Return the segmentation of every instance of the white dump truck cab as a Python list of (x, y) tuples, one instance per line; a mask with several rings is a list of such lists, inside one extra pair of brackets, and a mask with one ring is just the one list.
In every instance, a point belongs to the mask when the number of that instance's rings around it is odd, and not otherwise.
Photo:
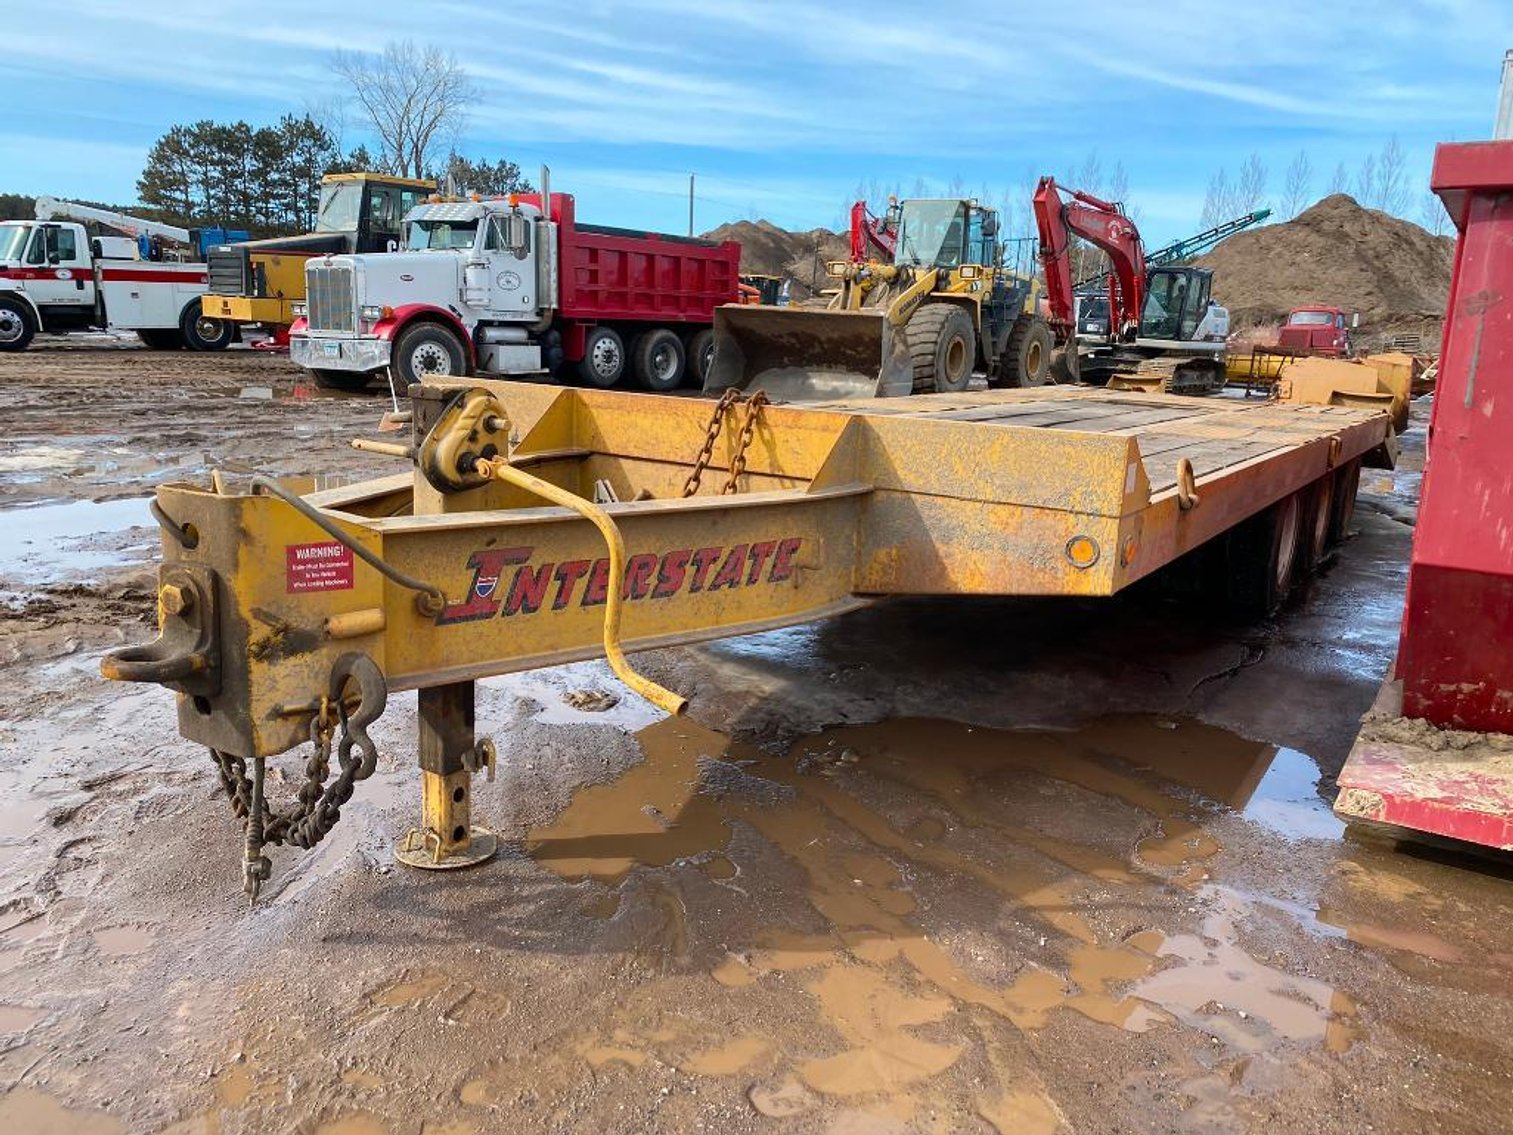
[(441, 202), (418, 205), (405, 218), (405, 252), (313, 257), (307, 263), (307, 297), (291, 333), (291, 358), (327, 385), (351, 388), (363, 386), (371, 375), (393, 365), (397, 380), (406, 383), (428, 376), (471, 373), (522, 374), (543, 371), (542, 346), (536, 336), (550, 326), (557, 289), (555, 270), (556, 225), (545, 220), (535, 204), (502, 198), (498, 200)]

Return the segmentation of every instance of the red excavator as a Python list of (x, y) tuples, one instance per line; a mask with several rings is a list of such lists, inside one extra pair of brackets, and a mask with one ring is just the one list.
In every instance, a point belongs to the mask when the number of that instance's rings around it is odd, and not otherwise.
[[(1183, 393), (1208, 393), (1222, 388), (1229, 313), (1211, 298), (1212, 273), (1205, 269), (1170, 264), (1148, 267), (1139, 231), (1120, 206), (1079, 190), (1063, 189), (1049, 176), (1040, 179), (1033, 201), (1052, 328), (1062, 355), (1057, 369), (1061, 376), (1123, 387)], [(1108, 255), (1110, 266), (1107, 289), (1108, 319), (1101, 339), (1077, 341), (1075, 285), (1071, 259), (1073, 239), (1080, 238)]]
[(894, 259), (901, 209), (896, 197), (890, 196), (886, 210), (882, 218), (872, 214), (865, 200), (857, 200), (850, 210), (850, 260), (854, 263), (864, 263), (872, 259), (890, 265)]

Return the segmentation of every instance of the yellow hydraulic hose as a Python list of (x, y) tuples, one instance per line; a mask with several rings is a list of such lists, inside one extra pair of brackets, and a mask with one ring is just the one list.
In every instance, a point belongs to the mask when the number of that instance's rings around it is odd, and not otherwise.
[(605, 656), (614, 672), (626, 685), (659, 708), (672, 715), (681, 715), (688, 708), (686, 699), (639, 674), (630, 666), (620, 646), (620, 625), (623, 581), (626, 557), (623, 538), (613, 519), (597, 504), (514, 466), (502, 458), (477, 460), (474, 468), (482, 476), (506, 482), (563, 507), (569, 508), (593, 523), (605, 540), (609, 550), (609, 581), (603, 628), (603, 643)]

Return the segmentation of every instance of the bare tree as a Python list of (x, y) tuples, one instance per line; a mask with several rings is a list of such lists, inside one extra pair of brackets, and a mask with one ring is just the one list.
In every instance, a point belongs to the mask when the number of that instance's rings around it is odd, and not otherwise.
[(1368, 154), (1362, 164), (1357, 176), (1356, 191), (1355, 195), (1358, 202), (1369, 207), (1374, 207), (1378, 192), (1378, 181), (1375, 155)]
[(1230, 185), (1226, 168), (1222, 167), (1211, 176), (1206, 194), (1200, 221), (1200, 226), (1205, 229), (1217, 226), (1233, 215), (1234, 191)]
[[(1268, 178), (1268, 172), (1259, 155), (1253, 152), (1247, 159), (1240, 169), (1235, 186), (1232, 204), (1232, 216), (1250, 212), (1261, 207), (1266, 198), (1266, 186)], [(1220, 218), (1220, 223), (1229, 217)]]
[(1121, 204), (1126, 203), (1129, 193), (1129, 184), (1127, 172), (1121, 160), (1117, 161), (1109, 177), (1106, 196), (1108, 200)]
[(454, 55), (434, 46), (419, 47), (411, 40), (388, 43), (380, 57), (348, 52), (336, 52), (332, 66), (351, 91), (365, 121), (379, 140), (381, 159), (387, 171), (401, 176), (425, 177), (443, 148), (457, 137), (470, 106), (479, 99), (479, 92)]
[(1378, 160), (1377, 175), (1377, 207), (1390, 214), (1400, 214), (1406, 209), (1409, 196), (1405, 172), (1406, 157), (1395, 133), (1386, 144)]
[(1438, 196), (1430, 190), (1423, 194), (1420, 203), (1420, 225), (1435, 236), (1443, 235), (1448, 222), (1448, 217), (1443, 204)]
[(1311, 163), (1305, 151), (1300, 150), (1288, 167), (1286, 172), (1282, 203), (1282, 210), (1287, 219), (1296, 216), (1308, 202), (1312, 183), (1313, 172)]
[(1330, 181), (1326, 195), (1330, 196), (1349, 192), (1350, 179), (1346, 163), (1342, 160), (1338, 165)]

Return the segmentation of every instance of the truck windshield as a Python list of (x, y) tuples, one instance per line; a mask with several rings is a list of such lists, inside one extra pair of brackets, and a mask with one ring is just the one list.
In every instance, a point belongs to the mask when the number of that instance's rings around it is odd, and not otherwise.
[(357, 232), (361, 206), (363, 183), (359, 181), (349, 181), (329, 184), (322, 186), (315, 231), (338, 233), (352, 233)]
[(950, 269), (961, 265), (966, 231), (965, 202), (950, 200), (935, 201), (916, 200), (903, 202), (894, 264), (899, 265), (928, 265)]
[(1323, 326), (1331, 324), (1333, 320), (1332, 313), (1321, 311), (1299, 311), (1291, 314), (1288, 320), (1289, 324), (1295, 326)]
[(423, 219), (410, 222), (407, 240), (407, 249), (412, 250), (471, 248), (474, 244), (478, 227), (478, 220), (462, 221), (448, 221)]
[(0, 261), (19, 260), (31, 227), (27, 225), (6, 225), (0, 227)]

